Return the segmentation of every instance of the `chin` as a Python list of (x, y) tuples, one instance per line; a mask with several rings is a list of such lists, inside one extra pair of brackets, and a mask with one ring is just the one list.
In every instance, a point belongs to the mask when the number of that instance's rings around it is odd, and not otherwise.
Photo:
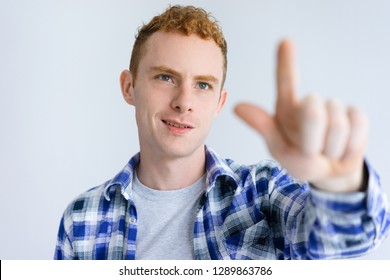
[(174, 159), (175, 158), (180, 158), (189, 157), (195, 154), (199, 149), (203, 149), (204, 145), (205, 144), (197, 145), (191, 145), (190, 143), (184, 144), (186, 145), (180, 144), (173, 144), (173, 146), (172, 143), (170, 145), (165, 147), (162, 151), (162, 152), (166, 157)]

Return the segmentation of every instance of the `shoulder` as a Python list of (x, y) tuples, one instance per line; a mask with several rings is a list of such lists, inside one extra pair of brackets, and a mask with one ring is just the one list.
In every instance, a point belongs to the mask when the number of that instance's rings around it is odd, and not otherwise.
[(270, 180), (277, 178), (280, 174), (284, 173), (282, 168), (276, 161), (265, 159), (253, 164), (242, 164), (230, 159), (225, 159), (226, 163), (238, 179), (249, 175), (253, 177), (254, 179), (259, 178), (266, 178)]
[(93, 217), (95, 213), (104, 214), (108, 209), (109, 205), (116, 205), (122, 200), (122, 196), (126, 199), (128, 199), (132, 179), (135, 168), (139, 160), (139, 154), (135, 154), (129, 161), (120, 172), (116, 174), (113, 178), (80, 194), (72, 201), (69, 204), (65, 211), (64, 217), (88, 215)]
[(248, 177), (256, 181), (265, 179), (271, 181), (275, 181), (281, 184), (297, 183), (298, 181), (293, 178), (279, 163), (273, 160), (269, 159), (264, 159), (257, 162), (253, 164), (242, 164), (230, 159), (224, 159), (227, 165), (235, 175), (238, 181)]
[(254, 183), (263, 182), (270, 182), (271, 187), (282, 187), (294, 184), (301, 185), (305, 183), (297, 181), (276, 161), (268, 159), (261, 160), (254, 164), (242, 164), (230, 159), (226, 159), (221, 157), (213, 150), (209, 147), (206, 147), (206, 160), (207, 172), (211, 182), (213, 182), (222, 175), (232, 178), (238, 185), (246, 184), (250, 182)]
[(103, 201), (107, 199), (105, 197), (105, 193), (107, 182), (100, 185), (94, 187), (82, 193), (76, 197), (69, 203), (64, 212), (64, 222), (72, 220), (80, 220), (87, 215), (92, 213), (96, 213), (99, 211), (99, 207), (101, 207)]
[(206, 153), (206, 167), (208, 173), (212, 175), (211, 177), (214, 177), (222, 175), (226, 175), (231, 177), (237, 181), (239, 181), (248, 176), (250, 176), (254, 179), (261, 177), (265, 177), (269, 179), (275, 178), (279, 175), (282, 170), (281, 166), (276, 162), (272, 160), (262, 160), (254, 164), (242, 164), (235, 161), (231, 159), (226, 159), (218, 155), (215, 151), (208, 147), (207, 146)]
[(225, 159), (226, 163), (229, 167), (234, 175), (238, 187), (250, 186), (255, 187), (257, 191), (262, 190), (268, 194), (275, 193), (282, 193), (289, 196), (298, 191), (301, 195), (304, 193), (308, 194), (309, 188), (308, 183), (297, 180), (293, 177), (276, 161), (268, 159), (261, 160), (254, 164), (244, 164), (238, 163), (230, 159)]

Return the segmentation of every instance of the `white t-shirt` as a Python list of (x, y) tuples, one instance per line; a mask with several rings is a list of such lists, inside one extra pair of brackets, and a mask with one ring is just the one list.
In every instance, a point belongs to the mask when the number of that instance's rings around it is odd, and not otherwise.
[(194, 259), (194, 223), (196, 216), (200, 199), (205, 189), (205, 175), (196, 182), (190, 186), (177, 190), (164, 191), (152, 189), (142, 184), (135, 173), (133, 183), (133, 193), (132, 197), (137, 210), (136, 259), (173, 260)]

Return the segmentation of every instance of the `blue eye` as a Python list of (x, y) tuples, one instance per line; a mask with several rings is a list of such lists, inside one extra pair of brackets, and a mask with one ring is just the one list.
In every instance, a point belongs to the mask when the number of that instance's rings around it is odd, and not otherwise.
[(210, 88), (209, 84), (208, 84), (204, 82), (199, 82), (198, 85), (199, 89), (206, 90)]
[(168, 75), (166, 75), (162, 74), (157, 77), (162, 81), (168, 82), (172, 82), (172, 78)]

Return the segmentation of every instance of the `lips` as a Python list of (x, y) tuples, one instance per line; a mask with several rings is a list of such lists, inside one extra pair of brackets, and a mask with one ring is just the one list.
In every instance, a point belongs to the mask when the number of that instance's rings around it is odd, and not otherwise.
[(192, 129), (193, 127), (189, 124), (184, 123), (171, 120), (162, 120), (163, 122), (164, 123), (169, 126), (181, 129)]
[(181, 134), (182, 133), (190, 131), (194, 127), (191, 125), (190, 124), (177, 121), (171, 120), (162, 120), (162, 121), (171, 131), (176, 132)]
[(163, 120), (164, 123), (168, 125), (180, 128), (191, 128), (191, 126), (189, 125), (179, 123), (170, 121), (167, 121)]

